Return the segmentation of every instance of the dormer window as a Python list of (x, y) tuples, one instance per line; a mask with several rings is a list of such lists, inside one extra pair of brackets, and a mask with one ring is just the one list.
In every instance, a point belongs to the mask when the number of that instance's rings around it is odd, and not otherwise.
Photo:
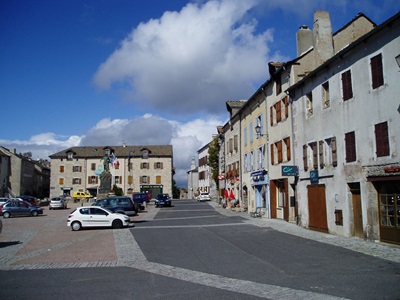
[(68, 152), (67, 155), (67, 160), (72, 160), (73, 158), (73, 152)]
[(144, 159), (148, 159), (149, 152), (147, 151), (149, 150), (143, 150), (142, 153), (142, 158)]

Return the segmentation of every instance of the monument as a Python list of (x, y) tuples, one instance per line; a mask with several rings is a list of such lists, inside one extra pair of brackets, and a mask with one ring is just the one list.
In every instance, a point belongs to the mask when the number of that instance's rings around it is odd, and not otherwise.
[(111, 175), (109, 166), (111, 161), (108, 153), (105, 153), (104, 157), (101, 159), (103, 162), (103, 171), (100, 175), (100, 184), (97, 199), (102, 199), (108, 196), (109, 193), (111, 189), (112, 175)]

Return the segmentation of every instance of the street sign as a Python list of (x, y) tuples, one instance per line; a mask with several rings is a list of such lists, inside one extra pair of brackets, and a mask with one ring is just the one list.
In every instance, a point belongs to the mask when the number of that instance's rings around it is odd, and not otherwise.
[(298, 167), (296, 166), (282, 166), (282, 176), (298, 176), (299, 172), (298, 171)]

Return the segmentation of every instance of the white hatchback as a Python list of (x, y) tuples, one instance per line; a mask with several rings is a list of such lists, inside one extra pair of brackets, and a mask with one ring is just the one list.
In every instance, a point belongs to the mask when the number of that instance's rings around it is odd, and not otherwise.
[(67, 226), (70, 226), (72, 230), (76, 231), (86, 227), (105, 227), (120, 228), (128, 226), (134, 226), (131, 222), (129, 217), (123, 214), (117, 213), (113, 213), (107, 209), (95, 206), (85, 206), (83, 207), (79, 207), (75, 209), (69, 214), (67, 222)]
[(198, 197), (198, 201), (210, 201), (210, 195), (208, 193), (204, 192), (202, 192)]

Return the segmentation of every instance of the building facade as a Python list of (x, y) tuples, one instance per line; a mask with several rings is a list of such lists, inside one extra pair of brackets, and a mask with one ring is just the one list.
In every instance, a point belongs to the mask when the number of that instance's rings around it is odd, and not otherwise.
[(106, 153), (111, 158), (110, 171), (112, 178), (112, 186), (116, 185), (126, 196), (135, 192), (148, 192), (153, 198), (159, 193), (167, 193), (172, 195), (172, 183), (174, 171), (173, 164), (173, 150), (171, 145), (147, 146), (110, 146), (100, 147), (96, 146), (76, 147), (69, 148), (49, 156), (51, 159), (51, 174), (50, 193), (52, 197), (62, 194), (67, 195), (72, 195), (74, 191), (89, 191), (92, 195), (96, 196), (100, 183), (100, 174), (104, 171), (104, 166), (102, 160)]
[(50, 173), (50, 162), (43, 160), (33, 160), (29, 155), (17, 154), (16, 149), (9, 149), (0, 146), (0, 177), (1, 183), (0, 196), (4, 197), (8, 196), (13, 197), (21, 195), (28, 195), (40, 198), (44, 198), (49, 197)]
[(399, 100), (400, 88), (398, 84), (400, 77), (400, 13), (393, 17), (338, 52), (319, 67), (289, 88), (293, 107), (294, 139), (295, 163), (299, 168), (299, 181), (297, 185), (300, 224), (310, 229), (332, 233), (343, 236), (354, 236), (400, 244), (400, 162), (398, 150), (400, 145), (400, 135)]

